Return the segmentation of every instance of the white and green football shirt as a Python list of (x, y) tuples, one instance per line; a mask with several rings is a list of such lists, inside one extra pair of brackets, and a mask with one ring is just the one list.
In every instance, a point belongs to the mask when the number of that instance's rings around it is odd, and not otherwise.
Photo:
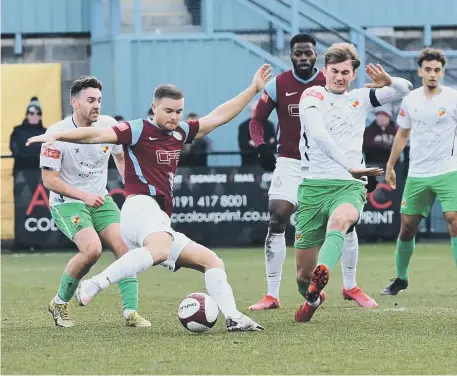
[(408, 176), (415, 177), (428, 177), (440, 175), (450, 172), (457, 171), (457, 90), (441, 85), (441, 93), (431, 98), (425, 98), (423, 87), (413, 90), (408, 96), (403, 99), (397, 121), (400, 128), (411, 129), (410, 138), (410, 162)]
[[(399, 78), (393, 78), (393, 85), (377, 89), (362, 88), (339, 94), (334, 94), (324, 87), (316, 86), (305, 90), (300, 98), (299, 108), (301, 123), (300, 151), (303, 160), (309, 160), (309, 179), (328, 179), (355, 180), (349, 172), (349, 168), (361, 168), (365, 167), (362, 151), (363, 137), (366, 124), (366, 116), (368, 111), (385, 104), (402, 98), (410, 92), (411, 85), (409, 81)], [(306, 122), (305, 110), (309, 108), (316, 108), (322, 116), (322, 118)], [(319, 138), (312, 136), (320, 134)]]
[[(40, 159), (40, 167), (44, 169), (48, 169), (60, 172), (60, 176), (64, 182), (82, 191), (97, 194), (104, 196), (108, 193), (106, 188), (107, 184), (108, 168), (109, 159), (111, 154), (118, 154), (123, 152), (122, 145), (104, 144), (79, 144), (57, 141), (47, 147), (42, 147)], [(68, 117), (49, 128), (46, 134), (77, 128), (72, 117)], [(64, 203), (75, 202), (83, 202), (79, 200), (62, 196), (59, 194), (51, 191), (49, 201), (51, 206)], [(110, 116), (100, 115), (99, 119), (91, 126), (105, 128), (109, 128), (117, 124), (116, 120)]]

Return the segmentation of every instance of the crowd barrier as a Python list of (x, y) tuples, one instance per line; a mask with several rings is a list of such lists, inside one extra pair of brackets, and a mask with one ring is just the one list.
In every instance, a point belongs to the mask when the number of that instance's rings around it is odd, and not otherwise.
[[(174, 211), (171, 218), (174, 229), (183, 232), (196, 241), (209, 246), (241, 246), (260, 245), (264, 242), (269, 218), (268, 207), (268, 191), (273, 174), (265, 172), (258, 166), (246, 167), (183, 167), (178, 169), (174, 184)], [(50, 215), (48, 191), (43, 187), (40, 169), (14, 171), (14, 248), (35, 249), (64, 249), (72, 244), (58, 229)], [(398, 233), (400, 221), (399, 212), (404, 181), (403, 167), (401, 163), (397, 166), (398, 190), (392, 190), (381, 177), (375, 192), (367, 194), (367, 202), (357, 227), (359, 238), (363, 240), (394, 239)], [(125, 193), (122, 182), (116, 169), (111, 167), (108, 174), (108, 191), (120, 208), (125, 200)], [(288, 244), (292, 244), (294, 235), (294, 217), (292, 216), (287, 235)], [(6, 216), (3, 210), (2, 217)]]

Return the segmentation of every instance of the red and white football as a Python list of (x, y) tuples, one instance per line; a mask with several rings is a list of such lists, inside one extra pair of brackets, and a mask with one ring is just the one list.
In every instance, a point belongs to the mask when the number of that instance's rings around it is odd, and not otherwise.
[(202, 333), (212, 328), (216, 323), (219, 311), (217, 304), (210, 296), (204, 293), (192, 293), (184, 298), (184, 299), (179, 306), (178, 312), (178, 316), (181, 323), (186, 329), (194, 333)]

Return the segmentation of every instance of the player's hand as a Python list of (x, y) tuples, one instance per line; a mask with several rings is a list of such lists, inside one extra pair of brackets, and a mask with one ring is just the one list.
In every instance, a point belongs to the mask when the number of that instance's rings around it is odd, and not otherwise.
[(394, 169), (395, 168), (387, 166), (389, 167), (386, 167), (386, 176), (385, 178), (387, 183), (391, 188), (396, 189), (396, 174)]
[(382, 65), (378, 64), (375, 66), (374, 64), (370, 64), (366, 66), (365, 71), (370, 78), (372, 79), (372, 83), (365, 84), (365, 87), (370, 88), (381, 88), (392, 84), (392, 77), (388, 73), (384, 71)]
[(85, 193), (83, 200), (86, 204), (92, 207), (97, 208), (101, 207), (105, 202), (105, 201), (104, 197), (98, 194), (89, 193)]
[(263, 64), (257, 71), (254, 76), (252, 83), (253, 87), (259, 92), (264, 88), (266, 84), (272, 77), (272, 69), (271, 65), (267, 64)]
[(372, 167), (374, 168), (355, 168), (348, 170), (355, 179), (360, 179), (364, 176), (370, 177), (371, 176), (378, 176), (383, 175), (384, 171), (383, 169), (376, 167)]
[(274, 154), (269, 147), (265, 144), (261, 144), (257, 149), (259, 153), (259, 159), (261, 166), (265, 169), (263, 170), (268, 171), (270, 172), (275, 170), (276, 164), (276, 158)]
[(42, 146), (46, 147), (51, 145), (58, 139), (54, 136), (49, 134), (43, 134), (41, 135), (32, 137), (27, 140), (26, 145), (26, 146), (30, 146), (31, 144), (38, 143), (44, 143), (44, 145)]

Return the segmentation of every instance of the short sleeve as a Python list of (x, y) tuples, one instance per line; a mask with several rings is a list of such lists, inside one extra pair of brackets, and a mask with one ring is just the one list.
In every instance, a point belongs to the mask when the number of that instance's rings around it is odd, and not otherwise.
[(184, 131), (186, 135), (185, 141), (183, 142), (188, 144), (192, 142), (195, 138), (199, 130), (199, 120), (187, 120), (189, 121), (184, 121), (180, 122), (180, 126)]
[(48, 146), (42, 146), (40, 154), (40, 168), (45, 169), (56, 171), (60, 171), (62, 162), (63, 154), (63, 147), (62, 142), (56, 140), (52, 145)]
[(307, 108), (314, 107), (318, 108), (319, 109), (321, 108), (325, 97), (323, 89), (319, 87), (313, 87), (307, 89), (302, 93), (299, 106), (300, 110), (303, 110)]
[(114, 155), (119, 154), (123, 152), (123, 148), (122, 145), (114, 145), (114, 147), (112, 149), (111, 154)]
[(269, 99), (266, 96), (270, 97), (271, 100), (276, 103), (277, 101), (277, 95), (276, 76), (275, 78), (270, 80), (266, 85), (264, 91), (262, 95), (262, 100), (264, 100), (265, 102)]
[(399, 112), (397, 119), (397, 123), (400, 128), (409, 129), (411, 128), (411, 120), (408, 111), (407, 98), (404, 98), (401, 104)]
[(120, 123), (113, 126), (112, 128), (116, 134), (117, 136), (117, 145), (121, 145), (125, 144), (128, 145), (132, 144), (132, 131), (131, 126), (129, 122), (123, 122), (125, 123)]

